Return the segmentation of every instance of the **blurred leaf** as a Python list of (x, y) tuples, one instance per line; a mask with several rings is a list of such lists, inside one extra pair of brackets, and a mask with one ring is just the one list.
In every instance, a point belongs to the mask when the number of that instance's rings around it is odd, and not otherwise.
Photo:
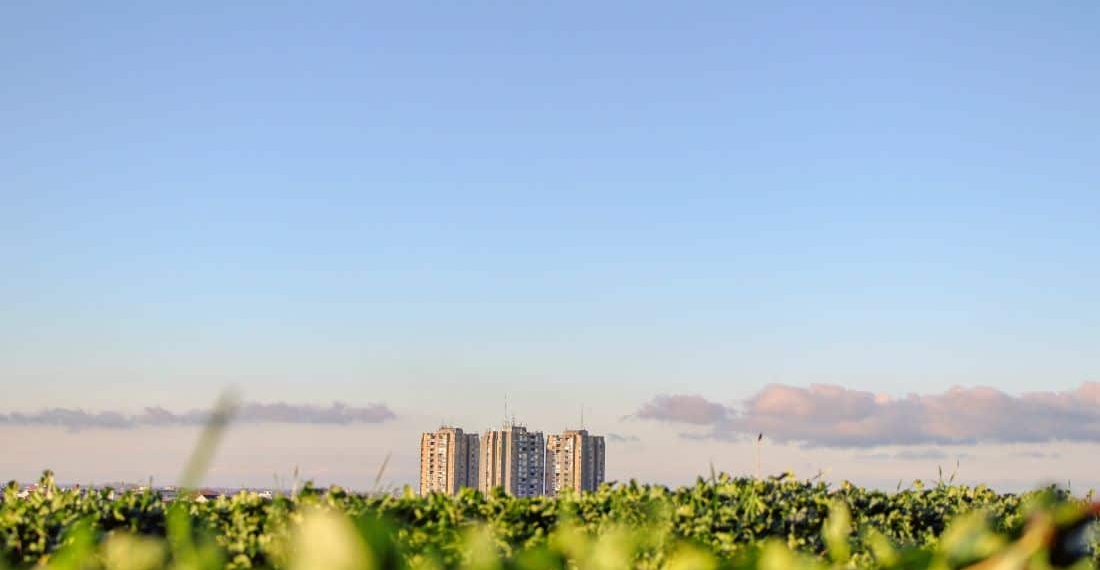
[(851, 557), (851, 548), (849, 542), (849, 536), (851, 532), (851, 515), (847, 505), (840, 501), (832, 501), (829, 510), (829, 515), (823, 527), (822, 533), (830, 558), (835, 562), (847, 562)]
[(118, 533), (112, 535), (105, 540), (102, 549), (102, 554), (105, 570), (152, 570), (163, 568), (165, 559), (165, 553), (164, 542), (151, 537), (138, 536), (127, 533)]
[(366, 544), (360, 537), (351, 521), (341, 514), (325, 508), (311, 508), (304, 515), (302, 521), (293, 531), (291, 556), (288, 568), (292, 570), (313, 570), (317, 569), (336, 570), (372, 570), (376, 567)]

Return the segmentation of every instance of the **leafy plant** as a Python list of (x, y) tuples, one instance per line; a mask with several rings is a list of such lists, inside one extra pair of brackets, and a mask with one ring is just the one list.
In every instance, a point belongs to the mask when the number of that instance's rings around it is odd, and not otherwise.
[(1022, 495), (1000, 495), (984, 487), (940, 485), (888, 493), (844, 484), (835, 489), (819, 481), (737, 479), (723, 473), (678, 489), (630, 482), (602, 487), (596, 492), (549, 498), (518, 499), (499, 493), (484, 494), (467, 488), (455, 496), (352, 494), (337, 486), (321, 491), (308, 482), (294, 497), (266, 498), (247, 492), (202, 503), (184, 497), (170, 502), (150, 491), (60, 490), (47, 470), (30, 496), (19, 498), (14, 483), (6, 487), (0, 507), (0, 568), (109, 569), (331, 568), (406, 569), (711, 568), (957, 568), (1094, 567), (1097, 560), (1089, 523), (1100, 509), (1053, 487)]

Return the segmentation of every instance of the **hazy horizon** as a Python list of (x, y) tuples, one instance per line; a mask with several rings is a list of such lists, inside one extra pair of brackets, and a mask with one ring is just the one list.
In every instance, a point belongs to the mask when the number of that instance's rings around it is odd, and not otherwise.
[(520, 420), (551, 433), (580, 423), (607, 435), (607, 479), (679, 484), (716, 470), (750, 474), (756, 433), (765, 433), (761, 470), (881, 486), (955, 471), (959, 481), (1021, 490), (1050, 482), (1100, 488), (1100, 84), (1098, 2), (886, 5), (862, 0), (824, 5), (703, 3), (676, 9), (652, 3), (374, 6), (342, 1), (310, 6), (243, 1), (230, 4), (8, 3), (0, 11), (0, 334), (0, 480), (34, 481), (48, 467), (62, 480), (175, 480), (208, 408), (228, 388), (246, 403), (205, 480), (210, 486), (266, 485), (299, 467), (306, 478), (369, 489), (386, 454), (389, 483), (415, 482), (417, 437), (444, 422), (479, 432), (501, 422), (505, 400)]
[[(928, 485), (942, 479), (970, 485), (983, 484), (1002, 492), (1018, 492), (1054, 483), (1080, 493), (1099, 487), (1094, 468), (1095, 436), (1088, 432), (1074, 434), (1072, 421), (1057, 425), (1059, 413), (1078, 419), (1081, 408), (1095, 417), (1100, 411), (1093, 400), (1083, 400), (1075, 411), (1071, 399), (1083, 393), (1094, 399), (1100, 384), (1088, 384), (1072, 394), (1031, 393), (1018, 398), (988, 389), (956, 390), (950, 394), (957, 408), (977, 408), (976, 400), (1006, 398), (985, 417), (974, 413), (962, 427), (938, 420), (925, 423), (941, 433), (923, 435), (916, 428), (901, 434), (880, 428), (866, 432), (864, 440), (829, 442), (828, 425), (802, 408), (801, 422), (818, 427), (819, 434), (782, 441), (767, 435), (761, 445), (761, 477), (792, 473), (799, 479), (819, 478), (834, 485), (844, 480), (884, 490), (909, 487), (918, 479)], [(243, 403), (224, 436), (203, 486), (289, 488), (297, 469), (300, 481), (311, 480), (321, 485), (335, 484), (358, 491), (417, 485), (419, 434), (449, 424), (474, 432), (499, 428), (505, 417), (431, 421), (426, 415), (379, 405), (358, 408), (337, 403), (326, 406)], [(36, 414), (0, 415), (0, 428), (11, 437), (8, 457), (19, 458), (20, 467), (5, 469), (5, 480), (35, 481), (43, 468), (51, 468), (60, 482), (89, 484), (119, 481), (174, 485), (204, 423), (205, 413), (196, 409), (177, 414), (156, 407), (137, 414), (52, 409)], [(617, 418), (586, 407), (583, 427), (607, 439), (607, 479), (677, 486), (711, 476), (711, 470), (742, 476), (755, 476), (755, 437), (750, 433), (715, 434), (729, 417), (754, 418), (752, 410), (773, 401), (779, 391), (834, 399), (816, 413), (836, 414), (836, 391), (823, 386), (806, 389), (772, 385), (736, 414), (698, 396), (659, 397)], [(1018, 420), (1034, 422), (1071, 441), (1048, 441), (1008, 428), (999, 442), (967, 442), (968, 434)], [(531, 430), (552, 433), (582, 427), (579, 415), (571, 419), (539, 413), (540, 421), (525, 421), (526, 414), (515, 414), (515, 420)], [(118, 447), (96, 449), (96, 456), (112, 456), (112, 461), (90, 468), (80, 450), (108, 440)], [(784, 429), (798, 431), (800, 412), (790, 405), (784, 412)], [(929, 396), (910, 395), (901, 401), (932, 400), (924, 405), (934, 409), (941, 405)], [(965, 429), (952, 440), (942, 431), (950, 427)], [(756, 424), (768, 434), (766, 415), (756, 415)], [(667, 463), (659, 454), (675, 448), (677, 454)], [(851, 438), (851, 424), (833, 424)], [(36, 469), (34, 461), (55, 462)], [(920, 422), (905, 422), (904, 426), (919, 428)]]

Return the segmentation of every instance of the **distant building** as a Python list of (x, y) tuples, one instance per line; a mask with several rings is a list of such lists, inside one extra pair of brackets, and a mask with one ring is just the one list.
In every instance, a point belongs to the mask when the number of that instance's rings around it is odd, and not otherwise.
[(460, 428), (442, 427), (433, 433), (423, 433), (421, 437), (420, 452), (420, 495), (436, 492), (454, 495), (463, 487), (478, 487), (479, 439), (477, 434), (466, 434)]
[(585, 430), (568, 430), (561, 434), (548, 436), (546, 446), (545, 475), (545, 489), (547, 495), (556, 496), (567, 488), (577, 492), (596, 490), (605, 479), (605, 442), (603, 436), (592, 436)]
[(479, 487), (485, 494), (496, 488), (503, 488), (506, 493), (518, 497), (531, 497), (543, 495), (545, 491), (545, 444), (542, 432), (528, 432), (525, 427), (506, 423), (501, 430), (490, 430), (484, 433), (480, 443), (480, 458)]
[(217, 499), (225, 495), (222, 492), (211, 489), (202, 489), (195, 494), (195, 501), (203, 503)]

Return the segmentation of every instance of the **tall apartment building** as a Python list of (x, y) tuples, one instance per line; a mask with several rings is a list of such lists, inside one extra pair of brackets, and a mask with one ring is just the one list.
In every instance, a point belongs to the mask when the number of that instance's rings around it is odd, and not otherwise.
[(423, 433), (421, 437), (420, 452), (420, 492), (422, 496), (434, 492), (441, 492), (453, 496), (463, 487), (478, 487), (479, 441), (479, 434), (466, 434), (460, 428), (442, 427), (433, 433)]
[(568, 430), (560, 435), (551, 435), (547, 437), (545, 468), (546, 478), (545, 487), (547, 495), (556, 496), (566, 489), (571, 489), (577, 492), (586, 491), (594, 491), (605, 479), (605, 437), (589, 435), (588, 431), (583, 430)]
[(501, 487), (509, 494), (519, 497), (530, 497), (543, 495), (545, 491), (545, 446), (543, 432), (528, 432), (525, 427), (506, 423), (501, 430), (491, 430), (484, 432), (480, 442), (480, 454), (479, 489), (485, 494), (497, 487)]

